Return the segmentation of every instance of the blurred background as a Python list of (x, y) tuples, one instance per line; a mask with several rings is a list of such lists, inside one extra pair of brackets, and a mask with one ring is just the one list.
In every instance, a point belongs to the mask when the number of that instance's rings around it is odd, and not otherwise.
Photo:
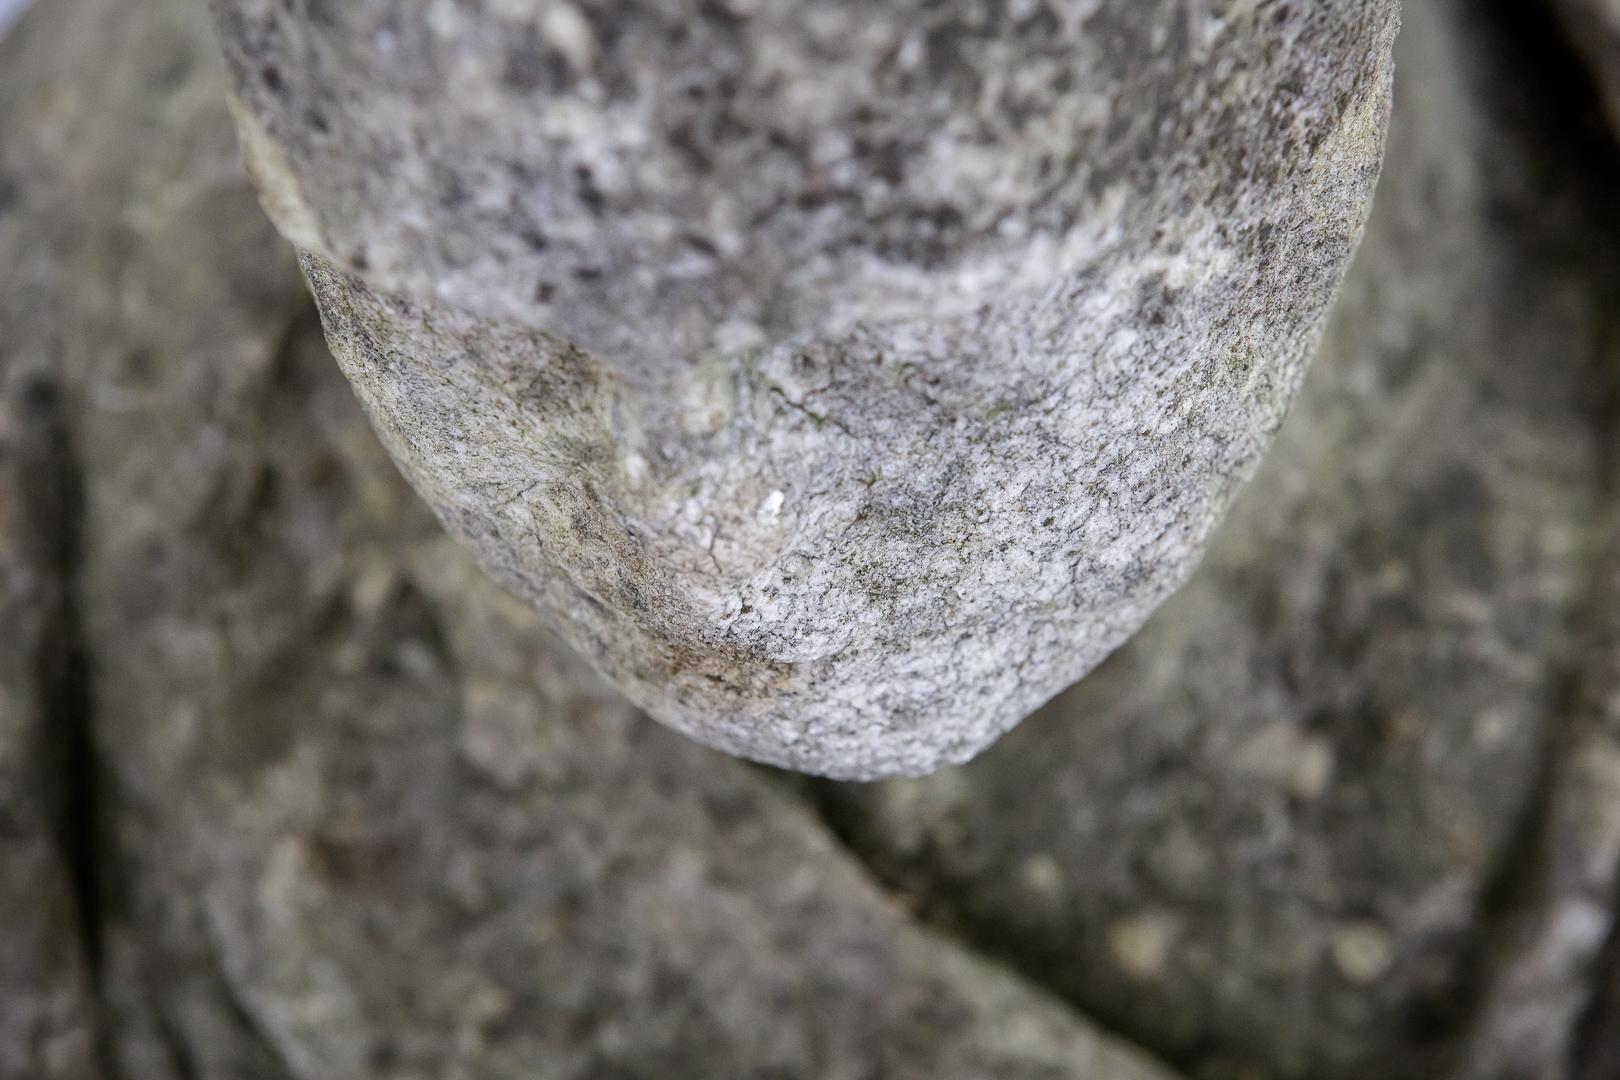
[(19, 15), (30, 0), (0, 0), (0, 27), (8, 26)]

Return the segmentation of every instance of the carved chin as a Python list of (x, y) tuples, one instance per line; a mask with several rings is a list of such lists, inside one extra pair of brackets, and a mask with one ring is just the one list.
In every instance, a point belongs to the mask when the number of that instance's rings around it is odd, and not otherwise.
[(921, 773), (971, 756), (1115, 649), (1186, 576), (1290, 403), (1363, 224), (1383, 144), (1396, 6), (1392, 0), (1327, 0), (1259, 18), (1250, 4), (1191, 26), (1178, 2), (1055, 0), (1000, 10), (972, 2), (766, 3), (678, 12), (666, 4), (507, 3), (482, 11), (355, 0), (314, 19), (261, 0), (219, 0), (214, 9), (236, 84), (236, 115), (269, 212), (300, 247), (336, 355), (403, 469), (457, 535), (653, 716), (713, 746), (791, 768), (855, 778)]

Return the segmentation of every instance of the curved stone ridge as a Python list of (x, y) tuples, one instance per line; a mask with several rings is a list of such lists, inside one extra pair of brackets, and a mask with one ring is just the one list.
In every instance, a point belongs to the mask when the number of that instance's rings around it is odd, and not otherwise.
[(1395, 0), (1187, 5), (1169, 0), (580, 2), (305, 4), (215, 0), (246, 155), (272, 217), (301, 248), (337, 356), (402, 467), (457, 534), (655, 717), (722, 749), (793, 768), (854, 778), (921, 772), (971, 756), (1118, 646), (1183, 579), (1286, 410), (1361, 228), (1382, 149)]

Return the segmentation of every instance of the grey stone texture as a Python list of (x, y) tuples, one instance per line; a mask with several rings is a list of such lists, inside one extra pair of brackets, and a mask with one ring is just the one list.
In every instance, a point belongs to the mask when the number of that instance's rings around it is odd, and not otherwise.
[[(30, 140), (17, 137), (14, 119), (34, 97), (18, 93), (21, 83), (44, 89), (56, 80), (55, 59), (40, 54), (35, 35), (18, 29), (0, 48), (0, 1079), (93, 1080), (102, 1076), (94, 1053), (97, 1011), (87, 935), (79, 841), (90, 829), (85, 806), (59, 778), (83, 761), (87, 733), (78, 604), (73, 578), (79, 553), (80, 497), (58, 364), (65, 342), (57, 333), (58, 298), (76, 286), (72, 273), (30, 218), (29, 180), (45, 167)], [(66, 216), (52, 228), (48, 241), (86, 239)]]
[[(70, 579), (94, 690), (87, 714), (102, 775), (60, 770), (57, 783), (97, 788), (102, 825), (93, 844), (107, 879), (94, 918), (108, 1075), (149, 1080), (729, 1077), (1167, 1080), (1169, 1074), (1007, 973), (914, 924), (839, 846), (802, 801), (753, 768), (695, 745), (639, 716), (450, 540), (392, 467), (327, 350), (293, 256), (259, 211), (240, 166), (204, 12), (189, 0), (49, 0), (0, 45), (0, 169), (8, 199), (0, 225), (0, 363), (9, 411), (13, 375), (41, 367), (53, 376), (50, 474), (4, 488), (5, 603), (28, 582), (13, 561), (14, 498), (79, 493), (64, 513), (82, 532)], [(0, 1052), (12, 1053), (15, 1010), (55, 1006), (47, 987), (12, 981), (0, 979)], [(75, 935), (25, 922), (6, 924), (6, 950), (56, 949)], [(0, 779), (9, 782), (13, 649), (6, 649)], [(1, 1058), (5, 1077), (84, 1075)], [(0, 865), (0, 913), (13, 914), (12, 872)], [(19, 918), (64, 910), (15, 901)], [(29, 1041), (45, 1044), (53, 1031), (30, 1020)]]
[(638, 704), (669, 725), (720, 749), (800, 770), (852, 778), (919, 773), (969, 758), (1116, 648), (1185, 577), (1291, 401), (1361, 228), (1383, 148), (1395, 0), (1183, 3), (1179, 0), (951, 0), (947, 3), (768, 0), (293, 3), (215, 0), (246, 156), (271, 217), (301, 247), (334, 351), (400, 466), (453, 533)]
[[(1199, 572), (1113, 660), (974, 764), (924, 780), (833, 787), (751, 768), (652, 725), (476, 564), (397, 474), (332, 359), (297, 267), (243, 179), (206, 16), (194, 0), (46, 0), (0, 46), (0, 1079), (186, 1080), (851, 1078), (1208, 1080), (1612, 1080), (1620, 1063), (1620, 570), (1614, 381), (1620, 366), (1620, 216), (1613, 140), (1589, 127), (1506, 4), (1408, 0), (1391, 155), (1369, 234), (1296, 411)], [(347, 305), (406, 303), (310, 262)], [(435, 333), (496, 325), (439, 310)]]
[(1369, 231), (1295, 412), (1194, 579), (1099, 670), (972, 765), (925, 779), (822, 791), (848, 838), (933, 919), (954, 926), (1199, 1077), (1574, 1077), (1599, 954), (1613, 930), (1620, 855), (1620, 727), (1616, 726), (1614, 378), (1620, 367), (1620, 241), (1614, 160), (1580, 141), (1578, 111), (1547, 89), (1557, 54), (1529, 55), (1501, 9), (1463, 0), (1407, 0), (1389, 157)]

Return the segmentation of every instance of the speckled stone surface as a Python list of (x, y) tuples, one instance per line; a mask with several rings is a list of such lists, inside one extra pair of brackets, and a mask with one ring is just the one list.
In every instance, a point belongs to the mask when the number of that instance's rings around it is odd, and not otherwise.
[[(1006, 972), (917, 927), (836, 843), (809, 808), (754, 769), (689, 742), (639, 716), (452, 542), (393, 468), (328, 353), (291, 253), (259, 212), (240, 168), (204, 14), (191, 0), (48, 0), (0, 48), (0, 168), (13, 210), (0, 222), (0, 314), (7, 359), (41, 360), (58, 381), (62, 466), (82, 491), (81, 625), (96, 688), (90, 718), (102, 767), (104, 906), (96, 912), (107, 1057), (116, 1076), (149, 1080), (397, 1080), (453, 1077), (612, 1080), (718, 1077), (820, 1080), (1168, 1080), (1169, 1074)], [(0, 1018), (48, 998), (0, 978)], [(9, 914), (9, 865), (0, 866), (0, 910)], [(0, 779), (8, 775), (10, 745), (0, 736)]]
[(924, 771), (970, 757), (1117, 647), (1185, 577), (1291, 400), (1360, 230), (1382, 150), (1395, 0), (1173, 2), (1075, 0), (566, 2), (304, 3), (216, 0), (245, 152), (272, 218), (302, 248), (335, 352), (395, 457), (453, 532), (654, 717), (721, 749), (801, 770), (857, 778)]
[[(1208, 1080), (1613, 1080), (1620, 1027), (1620, 675), (1614, 374), (1620, 367), (1615, 164), (1571, 135), (1610, 142), (1546, 77), (1563, 54), (1526, 55), (1516, 5), (1410, 0), (1393, 159), (1368, 242), (1299, 409), (1203, 570), (1112, 663), (973, 766), (924, 781), (835, 791), (746, 768), (642, 720), (445, 535), (391, 467), (331, 361), (295, 266), (243, 183), (201, 9), (189, 0), (48, 0), (0, 48), (0, 878), (0, 1077), (279, 1080), (751, 1078), (758, 1080), (1168, 1080), (1167, 1072), (1098, 1030), (1093, 1014)], [(794, 792), (809, 791), (889, 885), (877, 886)], [(1017, 965), (1022, 979), (918, 924), (916, 914)]]
[[(36, 202), (24, 191), (43, 163), (19, 130), (45, 103), (24, 84), (42, 90), (52, 82), (59, 58), (47, 55), (37, 34), (15, 28), (0, 46), (0, 1079), (100, 1080), (103, 1076), (94, 1052), (97, 1011), (75, 849), (88, 826), (74, 792), (59, 778), (80, 763), (85, 727), (83, 658), (74, 578), (80, 538), (80, 494), (67, 418), (68, 403), (58, 367), (66, 351), (62, 296), (75, 287), (74, 274), (44, 239), (32, 214)], [(88, 242), (71, 217), (64, 216), (50, 238)], [(57, 208), (85, 191), (54, 191)]]
[(926, 779), (827, 792), (850, 839), (919, 904), (1201, 1077), (1446, 1077), (1571, 1077), (1574, 1034), (1594, 988), (1593, 958), (1612, 929), (1620, 849), (1620, 731), (1615, 725), (1612, 615), (1614, 374), (1620, 371), (1620, 247), (1612, 160), (1595, 169), (1576, 146), (1579, 112), (1548, 90), (1549, 53), (1523, 57), (1502, 11), (1465, 0), (1407, 0), (1389, 155), (1371, 226), (1298, 407), (1195, 578), (1117, 656), (971, 766)]

